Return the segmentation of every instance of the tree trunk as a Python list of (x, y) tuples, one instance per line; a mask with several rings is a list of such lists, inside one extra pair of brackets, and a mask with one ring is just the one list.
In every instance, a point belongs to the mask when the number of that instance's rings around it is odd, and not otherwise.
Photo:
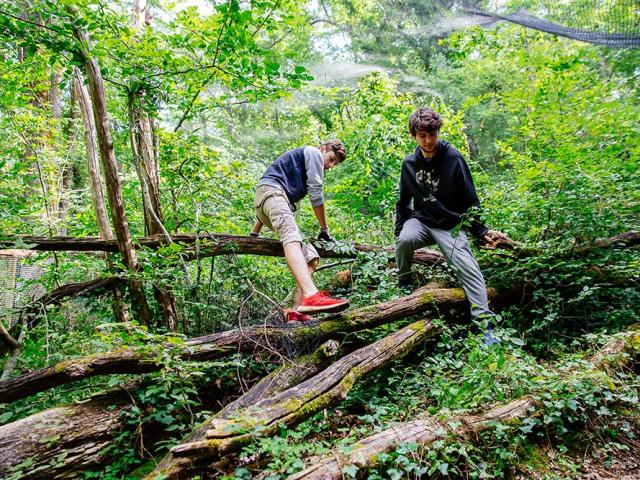
[[(363, 330), (396, 320), (418, 315), (422, 316), (431, 311), (448, 316), (459, 315), (466, 307), (466, 298), (462, 289), (443, 289), (431, 290), (423, 288), (408, 296), (335, 316), (314, 326), (287, 327), (269, 326), (250, 326), (187, 340), (183, 347), (172, 346), (167, 347), (184, 349), (181, 355), (185, 360), (206, 361), (217, 359), (236, 352), (254, 353), (259, 350), (290, 349), (304, 350), (325, 340), (342, 337), (347, 333)], [(157, 362), (157, 355), (147, 347), (131, 347), (69, 360), (0, 383), (0, 403), (8, 403), (45, 390), (54, 387), (97, 375), (150, 372), (162, 368)], [(494, 289), (489, 289), (490, 299), (495, 300), (498, 296)], [(503, 293), (502, 298), (510, 296)]]
[[(67, 235), (67, 229), (65, 225), (69, 202), (69, 197), (73, 180), (73, 156), (67, 155), (62, 167), (57, 209), (58, 222), (58, 227), (57, 231), (59, 235)], [(62, 73), (59, 71), (55, 71), (51, 74), (50, 99), (53, 118), (62, 121), (62, 103), (59, 85), (62, 79)], [(74, 145), (77, 131), (77, 127), (76, 123), (77, 119), (76, 97), (72, 90), (70, 98), (70, 117), (66, 131), (67, 149), (72, 150)]]
[(319, 374), (285, 391), (262, 400), (246, 409), (208, 421), (210, 428), (206, 433), (206, 439), (183, 444), (173, 447), (170, 452), (176, 457), (219, 459), (223, 455), (235, 451), (260, 435), (270, 435), (282, 426), (292, 426), (309, 417), (318, 411), (344, 400), (354, 384), (366, 374), (387, 364), (392, 360), (400, 358), (429, 338), (434, 336), (438, 329), (426, 319), (412, 324), (389, 336), (373, 344), (360, 349), (340, 359)]
[(123, 390), (98, 396), (84, 403), (52, 408), (0, 427), (0, 478), (23, 479), (65, 479), (82, 478), (84, 472), (92, 468), (98, 467), (109, 459), (103, 450), (112, 445), (116, 437), (126, 426), (126, 420), (121, 414), (130, 407), (130, 395)]
[[(73, 77), (73, 88), (79, 104), (84, 128), (84, 135), (87, 164), (87, 168), (90, 184), (92, 203), (96, 217), (99, 235), (104, 240), (114, 239), (105, 204), (97, 150), (95, 140), (97, 136), (92, 108), (87, 89), (84, 85), (80, 70), (74, 66)], [(120, 290), (114, 286), (112, 293), (112, 307), (116, 321), (122, 323), (128, 321), (128, 313), (121, 296)], [(112, 269), (113, 265), (105, 253), (105, 259), (108, 269)]]
[[(332, 360), (340, 354), (340, 347), (336, 341), (330, 340), (321, 345), (314, 353), (302, 357), (282, 366), (264, 378), (243, 395), (228, 405), (211, 419), (228, 417), (240, 410), (245, 409), (272, 395), (282, 392), (318, 374), (330, 364)], [(164, 480), (189, 478), (196, 473), (198, 469), (204, 468), (209, 461), (200, 462), (196, 459), (175, 457), (169, 452), (146, 478), (152, 480), (158, 475), (163, 475)], [(192, 442), (204, 440), (209, 426), (209, 422), (204, 422), (187, 436), (184, 441)]]
[[(168, 233), (164, 227), (159, 185), (159, 168), (155, 151), (154, 133), (149, 115), (144, 109), (145, 90), (137, 90), (130, 93), (127, 104), (129, 116), (129, 131), (133, 160), (141, 185), (145, 226), (145, 233), (149, 235), (162, 234), (168, 237)], [(175, 297), (171, 289), (160, 287), (154, 287), (154, 295), (161, 308), (165, 324), (169, 331), (177, 331), (178, 317)], [(144, 28), (146, 18), (151, 22), (151, 17), (146, 15), (149, 11), (146, 0), (134, 0), (132, 10), (132, 21), (134, 32), (138, 32)]]
[(523, 398), (493, 409), (480, 415), (469, 415), (451, 418), (442, 421), (432, 417), (425, 418), (399, 424), (378, 434), (366, 438), (358, 442), (357, 446), (349, 450), (349, 454), (342, 456), (337, 452), (332, 452), (331, 456), (323, 457), (312, 466), (299, 473), (289, 476), (287, 480), (309, 480), (344, 479), (343, 467), (351, 465), (364, 469), (372, 467), (376, 463), (378, 455), (393, 449), (399, 445), (407, 443), (425, 445), (430, 444), (439, 439), (445, 438), (449, 435), (453, 435), (459, 438), (466, 438), (491, 428), (495, 428), (496, 424), (522, 418), (530, 415), (530, 410), (536, 406), (535, 401), (530, 398)]
[[(199, 258), (232, 253), (281, 257), (285, 255), (279, 241), (265, 238), (255, 238), (222, 234), (179, 234), (171, 236), (172, 242), (186, 246), (199, 243)], [(26, 244), (25, 249), (44, 251), (97, 251), (118, 252), (118, 244), (114, 241), (105, 241), (96, 237), (51, 237), (2, 235), (0, 239), (0, 247), (13, 248), (17, 241)], [(558, 257), (566, 257), (584, 255), (596, 249), (604, 249), (616, 247), (630, 248), (640, 245), (640, 232), (630, 231), (608, 238), (594, 240), (587, 244), (562, 252)], [(312, 241), (322, 258), (354, 258), (360, 252), (386, 252), (392, 257), (394, 252), (393, 246), (388, 248), (363, 244), (332, 243)], [(444, 257), (439, 252), (427, 249), (420, 249), (415, 252), (414, 262), (418, 263), (431, 264), (444, 261)], [(156, 249), (169, 243), (163, 235), (137, 238), (137, 243), (144, 247)], [(195, 259), (195, 248), (185, 251), (185, 256), (190, 259)], [(528, 255), (535, 255), (542, 252), (529, 249), (519, 248), (520, 253), (526, 251)], [(499, 248), (513, 251), (513, 243), (499, 244)]]
[(88, 281), (63, 285), (46, 294), (39, 298), (22, 311), (23, 318), (27, 321), (29, 327), (33, 326), (38, 315), (43, 312), (47, 306), (61, 303), (65, 299), (71, 297), (79, 297), (84, 296), (91, 292), (110, 290), (115, 289), (123, 280), (117, 277), (109, 277), (105, 278), (100, 278)]
[[(123, 257), (124, 263), (133, 274), (139, 273), (141, 269), (133, 246), (125, 211), (119, 174), (119, 167), (116, 159), (111, 136), (109, 115), (106, 106), (105, 90), (99, 64), (95, 58), (85, 57), (85, 65), (93, 106), (93, 110), (101, 158), (106, 180), (106, 184), (118, 248)], [(151, 324), (151, 313), (143, 289), (142, 282), (138, 280), (131, 280), (130, 282), (133, 304), (140, 322), (147, 326)], [(85, 34), (76, 28), (73, 33), (85, 50), (90, 51), (88, 39)]]
[[(121, 417), (133, 403), (127, 391), (133, 392), (140, 384), (139, 380), (128, 384), (125, 390), (109, 392), (77, 405), (70, 405), (46, 410), (21, 420), (0, 427), (0, 477), (13, 469), (23, 471), (15, 479), (64, 478), (81, 478), (86, 469), (98, 469), (118, 451), (114, 449), (108, 457), (100, 451), (111, 445), (117, 437), (129, 425)], [(272, 394), (286, 389), (314, 375), (327, 366), (339, 350), (335, 342), (329, 341), (315, 352), (278, 369), (263, 379), (246, 393), (224, 408), (223, 412), (230, 412)], [(21, 469), (15, 467), (22, 462), (28, 463)]]

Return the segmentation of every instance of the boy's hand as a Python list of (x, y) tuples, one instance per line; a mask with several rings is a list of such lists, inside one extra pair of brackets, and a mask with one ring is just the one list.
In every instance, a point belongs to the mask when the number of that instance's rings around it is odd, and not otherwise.
[(317, 237), (318, 240), (326, 241), (331, 242), (335, 242), (335, 240), (329, 233), (328, 229), (320, 229), (320, 232)]
[(481, 243), (481, 247), (488, 249), (495, 249), (499, 243), (504, 241), (511, 242), (511, 240), (505, 234), (494, 230), (490, 230), (480, 239)]

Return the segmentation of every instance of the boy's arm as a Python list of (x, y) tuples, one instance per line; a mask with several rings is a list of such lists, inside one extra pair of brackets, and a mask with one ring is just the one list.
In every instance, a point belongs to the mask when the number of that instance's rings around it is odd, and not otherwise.
[(305, 167), (307, 175), (307, 191), (311, 204), (315, 212), (315, 207), (324, 204), (323, 188), (324, 170), (324, 161), (321, 153), (319, 149), (312, 147), (306, 147), (304, 150)]
[(307, 175), (307, 190), (312, 208), (320, 226), (320, 233), (319, 238), (328, 240), (330, 237), (328, 233), (328, 226), (326, 220), (326, 216), (324, 204), (323, 188), (324, 168), (324, 161), (321, 153), (319, 149), (311, 147), (306, 147), (304, 151), (305, 161), (305, 167)]
[(396, 217), (395, 221), (394, 232), (395, 237), (398, 237), (404, 224), (409, 217), (412, 211), (409, 205), (411, 201), (411, 196), (405, 183), (404, 178), (405, 178), (404, 171), (405, 168), (403, 164), (399, 186), (399, 195), (395, 210)]
[(494, 249), (499, 241), (509, 240), (505, 234), (495, 230), (491, 230), (481, 221), (480, 217), (481, 209), (479, 200), (476, 192), (474, 183), (468, 166), (462, 158), (459, 181), (461, 182), (459, 187), (464, 194), (468, 203), (473, 210), (469, 219), (470, 225), (470, 233), (478, 239), (483, 247), (490, 249)]

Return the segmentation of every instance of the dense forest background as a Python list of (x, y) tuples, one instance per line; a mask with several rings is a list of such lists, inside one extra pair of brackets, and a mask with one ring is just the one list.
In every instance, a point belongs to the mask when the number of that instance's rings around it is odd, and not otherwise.
[[(224, 462), (199, 473), (204, 478), (286, 478), (332, 452), (348, 452), (357, 440), (428, 413), (442, 420), (479, 412), (528, 395), (538, 408), (522, 421), (500, 423), (466, 438), (444, 435), (432, 444), (403, 443), (365, 468), (346, 462), (341, 471), (345, 478), (620, 478), (640, 470), (626, 461), (638, 448), (638, 366), (594, 371), (592, 356), (618, 332), (627, 332), (638, 321), (640, 256), (637, 247), (599, 246), (598, 240), (640, 230), (640, 50), (603, 47), (555, 36), (505, 22), (445, 30), (414, 25), (407, 18), (427, 18), (433, 27), (445, 2), (426, 0), (212, 1), (208, 2), (34, 0), (2, 2), (0, 11), (0, 225), (0, 265), (3, 383), (67, 360), (130, 347), (150, 353), (162, 368), (143, 377), (115, 371), (0, 403), (0, 448), (20, 450), (18, 423), (59, 405), (72, 405), (128, 384), (126, 407), (111, 408), (121, 425), (86, 463), (59, 477), (51, 476), (74, 455), (63, 450), (40, 464), (35, 456), (5, 467), (2, 478), (168, 478), (150, 473), (171, 448), (199, 424), (268, 373), (318, 345), (312, 340), (256, 353), (237, 352), (209, 361), (190, 361), (181, 355), (186, 339), (280, 320), (294, 283), (282, 258), (238, 253), (231, 244), (220, 256), (198, 255), (211, 241), (186, 245), (166, 239), (179, 234), (247, 236), (252, 226), (254, 186), (270, 162), (287, 149), (340, 137), (347, 147), (347, 161), (325, 175), (328, 221), (338, 252), (353, 243), (393, 246), (393, 217), (401, 162), (414, 147), (406, 122), (417, 106), (432, 106), (446, 119), (440, 136), (461, 150), (472, 171), (487, 224), (518, 242), (517, 250), (475, 250), (490, 287), (510, 295), (500, 307), (497, 347), (483, 347), (482, 325), (468, 324), (442, 310), (431, 315), (439, 336), (355, 382), (345, 399), (274, 433), (257, 436)], [(353, 310), (399, 299), (395, 271), (384, 250), (324, 261), (316, 283), (350, 299)], [(116, 252), (38, 251), (26, 236), (118, 238)], [(614, 0), (606, 2), (566, 2), (566, 8), (587, 18), (606, 8), (611, 20), (640, 17), (637, 3)], [(65, 285), (117, 277), (118, 286), (71, 294), (46, 307), (34, 300)], [(340, 337), (352, 351), (381, 339), (407, 324), (403, 319)], [(421, 282), (429, 288), (446, 289), (457, 287), (452, 271), (442, 264), (419, 266)], [(133, 241), (152, 234), (166, 240), (161, 248), (124, 249), (124, 227)], [(309, 238), (319, 229), (308, 202), (302, 201), (297, 221)], [(61, 438), (52, 435), (39, 441), (54, 451)], [(547, 2), (531, 0), (527, 9), (544, 8)], [(113, 212), (119, 202), (124, 226)]]

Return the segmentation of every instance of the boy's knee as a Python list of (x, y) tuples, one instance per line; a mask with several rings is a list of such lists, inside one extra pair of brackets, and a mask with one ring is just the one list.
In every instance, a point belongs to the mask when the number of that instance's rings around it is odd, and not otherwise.
[(396, 252), (412, 252), (415, 248), (416, 244), (416, 240), (404, 235), (401, 233), (399, 237), (397, 238), (395, 248)]

